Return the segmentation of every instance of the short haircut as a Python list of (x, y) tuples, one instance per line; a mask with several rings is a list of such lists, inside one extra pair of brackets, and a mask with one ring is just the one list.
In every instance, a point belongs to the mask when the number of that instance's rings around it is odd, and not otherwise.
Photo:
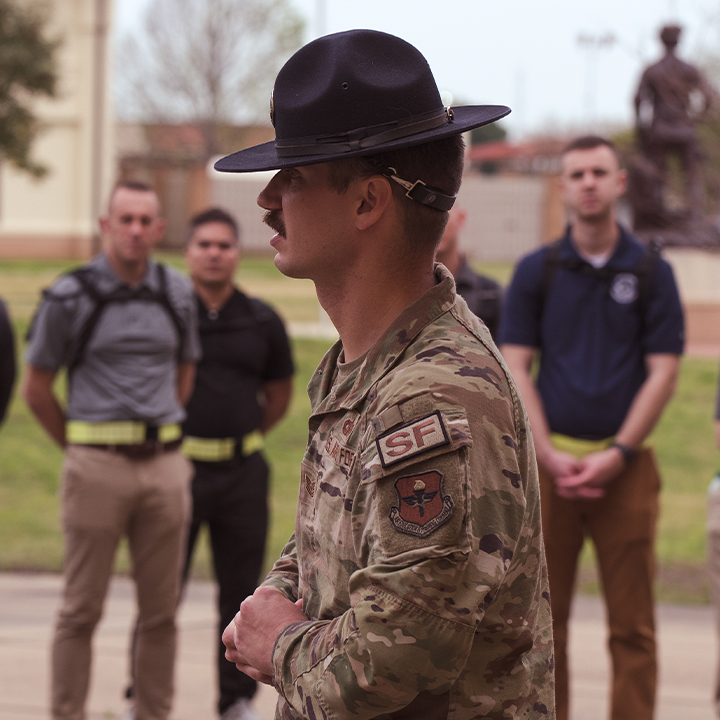
[(113, 194), (117, 190), (122, 188), (142, 192), (155, 192), (154, 188), (149, 184), (143, 181), (130, 179), (128, 180), (121, 180), (117, 182), (113, 190)]
[(217, 207), (213, 207), (194, 215), (188, 222), (186, 234), (186, 246), (189, 242), (197, 228), (203, 225), (211, 223), (221, 223), (227, 225), (232, 231), (234, 237), (239, 245), (240, 237), (240, 230), (237, 222), (233, 216), (222, 208)]
[(118, 190), (123, 189), (139, 192), (146, 192), (153, 193), (158, 199), (158, 208), (160, 208), (160, 202), (159, 197), (155, 189), (149, 184), (140, 180), (127, 179), (129, 180), (119, 180), (114, 186), (110, 194), (108, 202), (108, 210), (110, 209), (114, 196)]
[(579, 150), (589, 150), (604, 146), (609, 148), (619, 160), (619, 156), (617, 148), (613, 142), (605, 137), (594, 135), (587, 135), (576, 138), (568, 143), (562, 150), (561, 155), (563, 156), (572, 151)]
[[(328, 183), (331, 188), (341, 194), (347, 191), (352, 181), (381, 173), (388, 167), (395, 168), (397, 176), (412, 183), (420, 179), (431, 188), (449, 195), (456, 195), (462, 182), (465, 144), (461, 134), (419, 145), (355, 158), (335, 160), (329, 163)], [(435, 247), (439, 243), (448, 220), (448, 212), (436, 209), (407, 198), (405, 188), (390, 180), (393, 193), (403, 211), (406, 240), (412, 244), (431, 244)]]

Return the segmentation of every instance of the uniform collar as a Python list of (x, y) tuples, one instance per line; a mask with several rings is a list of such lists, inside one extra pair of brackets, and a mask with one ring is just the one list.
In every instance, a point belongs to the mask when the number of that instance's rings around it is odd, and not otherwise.
[(350, 409), (362, 402), (374, 384), (391, 370), (405, 350), (417, 337), (426, 326), (448, 311), (456, 303), (455, 283), (451, 274), (444, 266), (438, 263), (435, 267), (436, 285), (402, 311), (385, 333), (367, 352), (359, 368), (341, 381), (336, 383), (337, 361), (342, 351), (342, 344), (340, 340), (332, 346), (319, 365), (308, 386), (308, 391), (314, 415), (343, 408)]

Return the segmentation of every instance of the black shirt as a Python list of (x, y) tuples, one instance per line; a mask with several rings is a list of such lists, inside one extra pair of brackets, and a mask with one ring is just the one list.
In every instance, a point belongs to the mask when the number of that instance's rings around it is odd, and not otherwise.
[(14, 336), (5, 304), (0, 299), (0, 423), (4, 418), (9, 404), (16, 375), (16, 364)]
[(470, 268), (464, 257), (455, 277), (456, 291), (466, 302), (470, 310), (485, 323), (494, 339), (496, 338), (500, 317), (503, 293), (500, 284), (488, 277), (477, 273)]
[(199, 331), (203, 355), (198, 365), (194, 390), (187, 407), (188, 416), (184, 426), (185, 433), (190, 436), (212, 438), (241, 437), (259, 428), (263, 417), (263, 410), (257, 398), (264, 382), (285, 379), (292, 376), (294, 369), (288, 337), (280, 317), (267, 305), (236, 290), (219, 312), (209, 311), (198, 298)]

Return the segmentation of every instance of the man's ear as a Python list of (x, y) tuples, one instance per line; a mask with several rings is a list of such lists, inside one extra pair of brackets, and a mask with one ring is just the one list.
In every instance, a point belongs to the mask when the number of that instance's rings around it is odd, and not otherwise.
[(155, 223), (156, 221), (155, 234), (154, 232), (153, 245), (163, 239), (166, 227), (166, 219), (163, 217), (157, 217)]
[(621, 168), (618, 172), (618, 191), (619, 197), (626, 192), (628, 184), (628, 175), (627, 170)]
[(393, 200), (393, 195), (389, 180), (381, 175), (374, 175), (363, 180), (360, 185), (359, 192), (360, 201), (356, 211), (355, 225), (358, 230), (365, 230), (377, 223), (388, 209)]

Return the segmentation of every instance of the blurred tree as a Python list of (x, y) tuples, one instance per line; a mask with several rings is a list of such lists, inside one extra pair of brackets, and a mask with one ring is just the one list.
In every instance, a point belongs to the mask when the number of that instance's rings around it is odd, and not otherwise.
[(470, 133), (470, 144), (474, 145), (505, 140), (507, 136), (507, 132), (500, 122), (496, 122), (473, 129)]
[(301, 44), (304, 22), (286, 0), (150, 0), (140, 35), (126, 37), (120, 42), (116, 65), (118, 77), (116, 111), (121, 118), (147, 122), (195, 123), (202, 127), (207, 158), (220, 151), (219, 130), (222, 125), (266, 117), (269, 110), (268, 90), (282, 64)]
[(31, 146), (40, 128), (40, 124), (30, 107), (30, 99), (37, 96), (55, 97), (56, 88), (56, 50), (61, 41), (48, 39), (43, 31), (47, 18), (46, 10), (39, 4), (23, 6), (12, 0), (0, 0), (0, 158), (8, 160), (17, 167), (40, 178), (48, 169), (30, 159)]

